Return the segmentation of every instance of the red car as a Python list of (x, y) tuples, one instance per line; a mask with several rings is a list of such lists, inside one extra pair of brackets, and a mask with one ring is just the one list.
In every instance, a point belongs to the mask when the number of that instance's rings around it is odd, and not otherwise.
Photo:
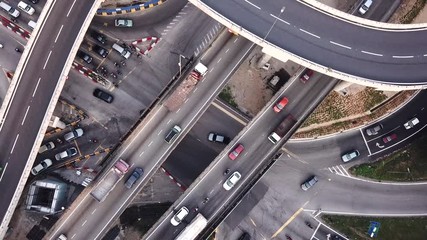
[(228, 155), (231, 160), (235, 160), (243, 151), (244, 150), (244, 146), (242, 144), (238, 144), (233, 151), (228, 154), (230, 155)]
[(303, 73), (300, 78), (300, 80), (302, 83), (306, 83), (310, 78), (313, 75), (314, 71), (310, 69), (307, 68)]
[(284, 96), (281, 100), (274, 105), (273, 110), (277, 113), (278, 113), (282, 110), (283, 110), (286, 105), (287, 105), (288, 101), (289, 100), (285, 97)]
[(383, 138), (383, 142), (386, 143), (387, 143), (396, 139), (397, 139), (397, 135), (394, 133), (392, 134), (387, 136)]

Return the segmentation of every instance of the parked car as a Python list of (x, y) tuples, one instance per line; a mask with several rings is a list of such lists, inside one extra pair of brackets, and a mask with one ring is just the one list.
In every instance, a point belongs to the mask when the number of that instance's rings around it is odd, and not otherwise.
[(78, 129), (75, 129), (71, 131), (64, 135), (64, 140), (69, 142), (82, 136), (84, 132), (83, 131), (81, 128), (76, 128)]
[(358, 11), (361, 15), (363, 15), (368, 11), (371, 6), (373, 2), (373, 0), (365, 0), (362, 4)]
[(313, 186), (318, 182), (318, 180), (316, 176), (312, 176), (306, 180), (301, 186), (301, 189), (305, 191), (306, 191)]
[(94, 51), (99, 55), (104, 58), (106, 58), (108, 54), (108, 51), (104, 48), (100, 46), (96, 45), (93, 48)]
[(407, 122), (405, 123), (404, 124), (405, 129), (410, 129), (412, 128), (420, 122), (418, 118), (416, 117), (413, 118)]
[(34, 167), (31, 171), (32, 174), (35, 175), (36, 175), (42, 171), (46, 169), (52, 165), (52, 161), (50, 159), (46, 159), (44, 160)]
[(77, 149), (75, 147), (71, 147), (73, 148), (70, 148), (62, 152), (55, 155), (55, 159), (59, 161), (60, 160), (71, 157), (77, 155)]
[(129, 177), (125, 183), (125, 187), (129, 189), (133, 186), (136, 182), (143, 174), (143, 169), (139, 167), (136, 167), (135, 169)]
[(173, 128), (172, 127), (166, 136), (165, 135), (165, 140), (167, 143), (171, 143), (179, 134), (181, 132), (181, 128), (177, 125), (176, 124)]
[(307, 68), (303, 73), (300, 78), (300, 81), (303, 83), (305, 83), (310, 79), (314, 72), (313, 70)]
[(115, 19), (115, 26), (118, 27), (132, 27), (133, 25), (133, 20), (129, 19)]
[(391, 134), (385, 137), (383, 137), (383, 142), (386, 143), (387, 143), (396, 139), (397, 139), (397, 135), (394, 133), (392, 134)]
[(227, 191), (234, 187), (236, 183), (240, 180), (241, 176), (241, 174), (237, 171), (230, 175), (230, 177), (224, 182), (223, 187), (226, 191)]
[(348, 162), (359, 156), (360, 156), (360, 154), (358, 150), (354, 150), (350, 151), (342, 155), (342, 161), (344, 162)]
[(273, 108), (274, 112), (279, 113), (282, 109), (283, 111), (284, 107), (288, 104), (288, 98), (284, 97), (283, 97), (280, 101), (275, 104)]
[(92, 62), (93, 58), (91, 56), (84, 52), (79, 50), (77, 53), (77, 56), (83, 60), (87, 63), (90, 64)]
[(99, 33), (95, 31), (92, 31), (91, 36), (96, 40), (103, 45), (106, 43), (106, 36), (103, 34)]
[(244, 146), (242, 144), (238, 144), (234, 149), (233, 151), (228, 154), (230, 155), (228, 155), (231, 160), (235, 160), (244, 150)]
[(55, 148), (55, 144), (51, 141), (49, 142), (48, 142), (40, 146), (38, 153), (40, 154), (44, 152)]
[(100, 89), (95, 89), (93, 93), (94, 96), (108, 103), (112, 103), (112, 102), (114, 99), (114, 97), (110, 94), (107, 92)]
[(33, 15), (35, 13), (35, 9), (33, 7), (26, 3), (22, 1), (20, 1), (17, 6), (18, 6), (18, 8), (30, 15)]
[(383, 129), (383, 125), (381, 124), (377, 124), (371, 127), (366, 129), (366, 134), (369, 136), (373, 136), (379, 134), (377, 133)]
[(170, 221), (173, 226), (178, 226), (182, 221), (189, 213), (189, 209), (184, 206), (172, 217)]
[(230, 142), (230, 138), (227, 137), (223, 135), (212, 132), (211, 131), (208, 135), (208, 141), (213, 142), (227, 144)]

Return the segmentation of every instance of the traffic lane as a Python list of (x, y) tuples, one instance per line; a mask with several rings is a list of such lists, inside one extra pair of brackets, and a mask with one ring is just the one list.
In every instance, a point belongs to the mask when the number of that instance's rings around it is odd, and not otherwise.
[(319, 191), (304, 208), (316, 210), (321, 207), (323, 212), (336, 212), (364, 214), (369, 215), (400, 214), (409, 215), (427, 211), (427, 206), (424, 204), (427, 198), (427, 194), (424, 190), (426, 184), (415, 184), (401, 185), (393, 183), (369, 182), (336, 176), (329, 176), (328, 179), (322, 179), (312, 188)]
[[(278, 21), (267, 38), (268, 41), (287, 50), (313, 62), (317, 62), (321, 64), (343, 72), (387, 83), (400, 82), (420, 84), (426, 81), (419, 77), (419, 73), (427, 74), (427, 68), (423, 67), (426, 61), (421, 57), (403, 58), (398, 56), (419, 56), (420, 50), (419, 46), (423, 45), (420, 40), (425, 35), (425, 31), (397, 32), (377, 31), (373, 29), (369, 29), (343, 21), (337, 23), (337, 19), (297, 2), (284, 3), (280, 2), (257, 3), (264, 8), (253, 14), (255, 8), (247, 4), (243, 6), (234, 2), (223, 4), (216, 1), (204, 0), (209, 5), (232, 21), (237, 22), (244, 28), (259, 36), (265, 36), (276, 19), (269, 14), (277, 16), (283, 5), (287, 7), (281, 16), (288, 24)], [(401, 42), (411, 42), (406, 48), (398, 47)], [(393, 39), (385, 45), (376, 39)], [(341, 25), (340, 31), (328, 26)], [(254, 15), (258, 16), (255, 25), (252, 20)], [(306, 21), (300, 21), (302, 15)], [(286, 45), (283, 45), (283, 39), (286, 39)], [(356, 70), (353, 66), (359, 66)], [(296, 27), (292, 25), (298, 23)]]
[(211, 105), (182, 141), (166, 160), (163, 166), (177, 181), (183, 184), (187, 187), (191, 185), (191, 184), (227, 145), (219, 143), (208, 142), (207, 137), (210, 132), (220, 133), (233, 139), (243, 127), (241, 124), (213, 105)]
[[(15, 177), (20, 175), (18, 172), (22, 173), (22, 169), (24, 168), (31, 149), (27, 146), (33, 146), (35, 137), (39, 129), (33, 129), (34, 122), (42, 122), (44, 115), (44, 110), (41, 106), (47, 106), (50, 99), (44, 99), (45, 94), (52, 94), (53, 89), (51, 85), (48, 81), (41, 81), (39, 82), (34, 80), (34, 75), (40, 71), (39, 58), (41, 56), (34, 57), (31, 55), (24, 72), (23, 71), (20, 84), (17, 88), (15, 95), (8, 112), (8, 116), (5, 120), (2, 126), (2, 130), (0, 133), (0, 142), (5, 146), (4, 151), (1, 152), (2, 158), (8, 159), (14, 164), (9, 166), (17, 171), (10, 175), (6, 173), (4, 177), (10, 180), (8, 189), (12, 189), (2, 197), (1, 202), (5, 204), (1, 206), (9, 206), (11, 196), (13, 196), (14, 188), (10, 188), (10, 186), (16, 186), (20, 180)], [(49, 76), (59, 76), (59, 70), (53, 69), (49, 70)], [(39, 45), (33, 48), (33, 54), (39, 54)], [(28, 97), (30, 93), (34, 93), (35, 88), (39, 89), (33, 97)], [(4, 216), (6, 208), (2, 208), (2, 216)], [(10, 153), (15, 147), (20, 150)], [(17, 126), (16, 122), (21, 123), (21, 126)], [(33, 105), (32, 109), (27, 107)], [(9, 141), (13, 138), (14, 142)], [(40, 42), (43, 39), (39, 38)]]

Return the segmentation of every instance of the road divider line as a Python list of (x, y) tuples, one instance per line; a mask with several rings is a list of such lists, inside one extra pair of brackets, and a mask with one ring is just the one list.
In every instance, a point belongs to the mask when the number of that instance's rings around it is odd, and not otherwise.
[(5, 165), (4, 170), (3, 168), (2, 173), (0, 179), (0, 183), (6, 170), (8, 165), (8, 161)]
[(303, 210), (303, 208), (301, 208), (297, 210), (283, 225), (271, 236), (271, 239), (275, 238), (279, 233), (283, 231), (283, 229), (297, 217)]
[(39, 78), (33, 93), (32, 97), (34, 97), (39, 85), (41, 78)]
[(10, 152), (10, 154), (12, 154), (14, 150), (16, 144), (19, 137), (19, 135), (18, 133), (15, 139), (14, 143)]
[(71, 6), (66, 16), (67, 17), (68, 17), (70, 13), (73, 8), (75, 3), (76, 3), (76, 0), (74, 0), (74, 1)]
[(303, 32), (316, 38), (320, 39), (320, 36), (314, 34), (310, 32), (300, 28), (299, 30)]
[(340, 44), (336, 42), (330, 41), (330, 43), (336, 45), (347, 49), (351, 49), (351, 47), (341, 44)]
[(51, 55), (52, 51), (50, 51), (48, 56), (44, 65), (43, 69), (44, 71), (46, 67)]
[(54, 43), (56, 43), (61, 33), (64, 26), (65, 25), (61, 25), (61, 27), (55, 39)]
[(245, 2), (258, 9), (258, 10), (262, 9), (260, 7), (254, 4), (247, 0), (245, 0)]
[(395, 55), (391, 57), (394, 57), (392, 58), (401, 59), (407, 59), (414, 58), (414, 56), (412, 56), (406, 55), (408, 56), (402, 55), (404, 56), (400, 55)]
[(290, 25), (290, 23), (272, 14), (270, 14), (270, 16), (288, 25)]
[(363, 50), (360, 52), (367, 54), (375, 56), (384, 56), (381, 54), (375, 53), (367, 51), (363, 51)]
[(97, 209), (94, 209), (91, 213), (91, 215), (93, 215)]
[(28, 112), (30, 108), (30, 106), (28, 106), (23, 119), (21, 123), (21, 126), (25, 124), (24, 123), (26, 119)]

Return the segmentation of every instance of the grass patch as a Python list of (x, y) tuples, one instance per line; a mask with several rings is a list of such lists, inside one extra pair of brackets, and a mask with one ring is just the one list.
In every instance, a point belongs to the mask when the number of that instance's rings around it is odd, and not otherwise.
[(427, 1), (427, 0), (418, 0), (414, 5), (412, 9), (401, 18), (400, 21), (401, 23), (406, 24), (412, 23), (412, 22), (417, 16), (424, 7)]
[(427, 151), (426, 144), (427, 146), (427, 137), (424, 136), (419, 139), (415, 140), (412, 144), (401, 149), (372, 163), (366, 163), (350, 168), (350, 172), (354, 175), (378, 180), (397, 181), (423, 181), (427, 180), (427, 161), (426, 157)]
[(367, 234), (369, 227), (371, 221), (375, 221), (381, 224), (377, 237), (374, 239), (395, 240), (422, 240), (426, 239), (427, 233), (427, 217), (411, 218), (396, 218), (374, 217), (358, 217), (352, 216), (330, 215), (322, 215), (321, 217), (324, 222), (341, 233), (345, 235), (350, 239), (355, 240), (365, 240), (372, 239)]
[(151, 204), (138, 207), (134, 206), (126, 209), (120, 217), (120, 223), (124, 225), (132, 227), (140, 233), (142, 237), (155, 223), (172, 204), (173, 203), (162, 203), (158, 204)]
[(375, 106), (383, 102), (387, 97), (388, 96), (384, 95), (382, 91), (378, 91), (373, 89), (374, 88), (366, 88), (366, 92), (368, 93), (366, 96), (366, 100), (364, 104), (364, 106), (365, 110), (369, 110)]
[(219, 98), (225, 101), (233, 107), (237, 108), (238, 105), (237, 104), (235, 101), (231, 91), (231, 88), (228, 86), (224, 87), (224, 88), (219, 95)]

